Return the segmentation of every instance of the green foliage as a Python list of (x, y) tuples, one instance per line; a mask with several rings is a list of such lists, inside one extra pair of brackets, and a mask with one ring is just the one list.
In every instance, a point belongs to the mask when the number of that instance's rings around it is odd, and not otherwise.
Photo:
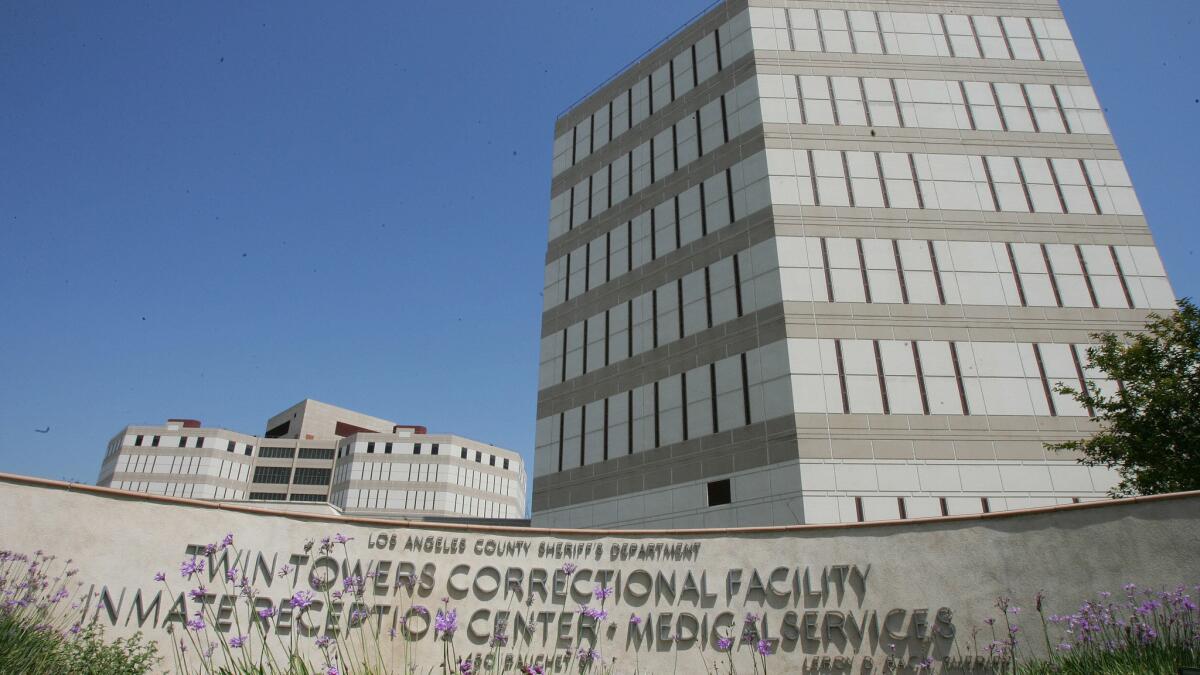
[(151, 671), (158, 660), (156, 646), (144, 640), (140, 633), (129, 639), (106, 643), (102, 628), (97, 624), (92, 624), (75, 635), (66, 635), (44, 624), (36, 626), (14, 614), (2, 613), (0, 617), (0, 672), (28, 675), (57, 675), (63, 673), (82, 675), (142, 675)]
[(159, 659), (156, 646), (145, 640), (140, 632), (127, 639), (118, 639), (110, 643), (105, 643), (103, 630), (98, 623), (92, 623), (62, 645), (68, 672), (84, 675), (141, 675), (150, 671)]
[(1052, 450), (1081, 452), (1084, 465), (1112, 467), (1122, 479), (1112, 490), (1113, 496), (1142, 495), (1200, 489), (1200, 311), (1188, 298), (1178, 301), (1178, 311), (1168, 316), (1152, 315), (1143, 333), (1126, 333), (1121, 337), (1109, 332), (1092, 335), (1098, 343), (1087, 350), (1090, 364), (1121, 385), (1114, 391), (1104, 391), (1092, 381), (1084, 392), (1059, 384), (1058, 391), (1070, 395), (1093, 412), (1093, 418), (1103, 428), (1091, 438), (1046, 445)]
[(1195, 651), (1179, 646), (1155, 645), (1141, 649), (1129, 648), (1108, 653), (1063, 657), (1050, 661), (1040, 661), (1024, 664), (1017, 669), (1020, 675), (1177, 675), (1182, 667), (1200, 667), (1200, 660)]

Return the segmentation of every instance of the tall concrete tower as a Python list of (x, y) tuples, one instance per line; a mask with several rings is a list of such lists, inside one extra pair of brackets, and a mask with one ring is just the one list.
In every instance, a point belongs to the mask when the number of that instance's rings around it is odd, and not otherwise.
[(1173, 295), (1133, 188), (1061, 12), (1055, 0), (834, 2), (805, 0), (728, 0), (705, 13), (561, 116), (556, 122), (542, 332), (533, 508), (535, 524), (563, 526), (678, 527), (861, 521), (1001, 510), (1103, 497), (1115, 477), (1043, 449), (1043, 444), (1092, 433), (1088, 412), (1054, 389), (1056, 382), (1109, 381), (1087, 369), (1086, 346), (1093, 331), (1140, 329), (1150, 311), (1173, 308)]

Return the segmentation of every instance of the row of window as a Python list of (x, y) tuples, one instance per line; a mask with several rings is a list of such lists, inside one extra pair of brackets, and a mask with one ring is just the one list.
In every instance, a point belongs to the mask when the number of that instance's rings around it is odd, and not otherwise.
[(778, 237), (693, 272), (542, 338), (538, 388), (550, 387), (782, 301), (1103, 308), (1170, 309), (1175, 302), (1155, 247), (800, 237)]
[(343, 508), (354, 509), (377, 509), (423, 511), (437, 511), (486, 518), (513, 518), (519, 515), (513, 506), (471, 496), (426, 490), (351, 489), (334, 493), (334, 502)]
[[(375, 454), (378, 449), (381, 454), (392, 454), (395, 450), (397, 454), (412, 455), (421, 455), (426, 448), (424, 443), (403, 443), (383, 442), (379, 443), (371, 441), (365, 442), (350, 443), (339, 448), (338, 457), (361, 451), (367, 454)], [(477, 450), (473, 451), (465, 447), (458, 447), (459, 458), (466, 460), (473, 459), (477, 463), (486, 463), (491, 466), (500, 466), (507, 471), (510, 467), (510, 460)], [(442, 444), (432, 443), (428, 445), (428, 455), (437, 456), (443, 454)], [(455, 451), (455, 446), (446, 446), (451, 454)]]
[[(190, 447), (199, 449), (206, 447), (206, 436), (181, 436), (176, 438), (177, 448), (184, 448)], [(133, 446), (138, 447), (160, 447), (164, 437), (158, 435), (152, 435), (148, 439), (146, 435), (139, 434), (134, 437)], [(226, 446), (227, 452), (234, 453), (239, 444), (231, 439)], [(255, 446), (248, 444), (242, 444), (244, 455), (251, 456)], [(215, 442), (220, 443), (219, 438)]]
[[(539, 419), (536, 426), (535, 475), (543, 475), (671, 444), (696, 437), (760, 422), (780, 414), (776, 409), (779, 403), (788, 406), (787, 396), (779, 400), (776, 380), (786, 383), (787, 373), (774, 361), (764, 361), (764, 354), (774, 355), (763, 346), (700, 367), (681, 375), (676, 375)], [(688, 393), (687, 413), (684, 404), (684, 391)]]
[(521, 489), (517, 481), (490, 473), (452, 465), (435, 463), (384, 462), (358, 462), (338, 467), (334, 477), (335, 484), (347, 481), (407, 482), (422, 483), (450, 483), (486, 492), (509, 496), (517, 496)]
[(749, 12), (754, 48), (763, 50), (1017, 60), (1078, 62), (1080, 58), (1065, 21), (1058, 18), (947, 14), (831, 9), (778, 9), (751, 7)]
[(1109, 130), (1093, 90), (1088, 86), (962, 81), (808, 75), (759, 75), (757, 79), (764, 123), (777, 123), (1051, 133), (1108, 134)]
[(176, 475), (205, 475), (235, 480), (245, 480), (249, 472), (249, 465), (236, 461), (225, 461), (207, 457), (127, 454), (119, 456), (115, 465), (115, 472), (134, 473), (150, 473)]
[(748, 14), (743, 12), (712, 33), (707, 34), (615, 97), (554, 141), (552, 173), (556, 176), (645, 120), (653, 114), (707, 80), (751, 51)]
[(554, 239), (580, 226), (640, 191), (665, 178), (724, 144), (759, 125), (761, 118), (756, 81), (750, 79), (703, 106), (593, 173), (584, 177), (575, 185), (553, 196), (550, 205), (549, 238)]
[(765, 153), (771, 180), (772, 204), (783, 205), (955, 210), (995, 212), (1100, 215), (1139, 215), (1143, 214), (1122, 161), (1106, 160), (906, 153), (768, 149)]
[(243, 493), (236, 491), (204, 484), (167, 482), (141, 481), (117, 481), (110, 486), (114, 488), (144, 493), (178, 497), (202, 499), (220, 498), (239, 499)]
[(698, 367), (537, 421), (536, 476), (582, 466), (774, 418), (798, 413), (851, 414), (1083, 416), (1091, 413), (1054, 389), (1059, 382), (1078, 389), (1086, 379), (1095, 382), (1106, 392), (1116, 387), (1098, 371), (1087, 368), (1086, 345), (836, 339), (789, 339)]
[(544, 337), (541, 343), (539, 374), (539, 390), (605, 367), (717, 325), (730, 321), (778, 302), (778, 293), (768, 290), (771, 285), (778, 285), (776, 263), (770, 256), (769, 241), (747, 251), (743, 251), (676, 279)]
[(549, 309), (703, 237), (769, 205), (770, 199), (764, 153), (756, 154), (664, 201), (657, 206), (609, 228), (578, 248), (550, 262), (545, 269), (544, 309)]

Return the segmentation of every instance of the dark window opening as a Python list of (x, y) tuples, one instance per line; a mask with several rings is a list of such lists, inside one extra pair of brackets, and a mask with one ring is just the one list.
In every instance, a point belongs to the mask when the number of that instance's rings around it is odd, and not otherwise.
[(261, 483), (286, 484), (291, 482), (291, 467), (277, 467), (261, 466), (256, 467), (252, 482)]
[(250, 492), (249, 499), (252, 500), (281, 501), (286, 500), (287, 496), (285, 493)]
[(311, 468), (296, 468), (292, 483), (300, 485), (329, 485), (331, 472), (329, 469)]
[(720, 479), (722, 480), (712, 481), (707, 484), (707, 488), (708, 504), (710, 507), (731, 504), (732, 500), (731, 489), (731, 483), (729, 479)]
[(375, 449), (375, 443), (373, 442), (368, 442), (366, 452), (369, 454), (373, 454)]
[(152, 439), (152, 444), (151, 442), (152, 447), (158, 447), (160, 442), (160, 436), (155, 435)]
[(864, 522), (865, 519), (864, 514), (863, 502), (861, 497), (855, 497), (855, 506), (856, 512), (857, 522)]
[(503, 462), (503, 469), (508, 470), (509, 468), (509, 459), (504, 459)]
[(981, 497), (981, 504), (983, 513), (990, 513), (991, 511), (989, 501), (987, 497)]
[(461, 459), (465, 459), (464, 460), (468, 458), (468, 449), (464, 447), (464, 448), (461, 449)]
[(319, 494), (293, 494), (289, 497), (289, 501), (298, 502), (323, 502), (327, 501), (327, 495)]
[(298, 455), (300, 459), (306, 459), (329, 460), (334, 458), (334, 450), (331, 448), (300, 448)]
[(137, 435), (135, 439), (135, 446), (140, 446), (143, 444), (144, 436), (142, 435)]
[(438, 443), (435, 443), (431, 444), (431, 455), (435, 455), (435, 456), (439, 454), (439, 445)]
[(939, 499), (941, 514), (943, 516), (947, 516), (949, 515), (947, 498), (941, 496)]
[(496, 464), (496, 457), (492, 454), (489, 458), (489, 465), (494, 467)]
[(393, 450), (393, 443), (389, 442), (388, 441), (385, 445), (384, 453), (387, 454), (392, 454)]
[(475, 460), (473, 460), (477, 463), (482, 463), (482, 454), (480, 451), (476, 451), (475, 454)]
[(196, 443), (196, 447), (199, 448), (203, 448), (205, 440), (205, 437), (198, 437)]
[(229, 441), (227, 445), (227, 452), (234, 452), (236, 447), (236, 442), (232, 441)]
[(252, 455), (254, 448), (254, 446), (248, 444), (245, 449), (244, 453), (247, 457), (248, 456)]
[(421, 444), (417, 442), (414, 446), (414, 455), (420, 455), (421, 453)]
[(187, 447), (187, 437), (185, 436), (181, 436), (178, 443), (178, 447), (183, 448)]
[(268, 430), (265, 434), (265, 437), (270, 438), (280, 438), (286, 435), (290, 428), (290, 419), (277, 426)]
[(902, 497), (897, 497), (897, 499), (899, 514), (900, 519), (906, 519), (908, 518), (905, 499)]
[(273, 447), (265, 446), (260, 448), (258, 457), (263, 458), (290, 459), (294, 457), (295, 449), (288, 447)]

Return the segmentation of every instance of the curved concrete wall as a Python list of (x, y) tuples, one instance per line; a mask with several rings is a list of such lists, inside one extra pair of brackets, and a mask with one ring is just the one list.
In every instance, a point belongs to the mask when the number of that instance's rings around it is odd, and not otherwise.
[[(767, 660), (773, 672), (881, 672), (891, 643), (908, 667), (928, 655), (938, 660), (935, 672), (984, 672), (974, 657), (987, 639), (970, 635), (986, 616), (999, 616), (993, 606), (997, 596), (1011, 596), (1026, 609), (1021, 621), (1041, 638), (1030, 600), (1039, 588), (1048, 592), (1046, 614), (1072, 612), (1082, 600), (1129, 582), (1158, 587), (1198, 582), (1200, 493), (967, 517), (843, 526), (806, 526), (717, 531), (573, 531), (418, 524), (276, 512), (136, 494), (0, 474), (0, 548), (29, 552), (39, 549), (73, 559), (88, 596), (79, 610), (127, 635), (141, 629), (169, 648), (168, 624), (180, 631), (184, 615), (200, 605), (181, 594), (196, 585), (180, 578), (179, 564), (205, 545), (232, 532), (243, 571), (249, 570), (262, 606), (273, 605), (283, 612), (268, 629), (286, 639), (294, 628), (309, 645), (317, 634), (346, 624), (352, 603), (315, 603), (299, 621), (288, 613), (286, 599), (298, 590), (312, 590), (310, 574), (331, 575), (338, 590), (346, 573), (376, 573), (366, 580), (365, 600), (373, 607), (367, 624), (381, 629), (384, 657), (399, 662), (410, 648), (421, 672), (441, 662), (442, 646), (412, 604), (438, 608), (444, 596), (458, 612), (457, 654), (484, 654), (496, 621), (503, 620), (510, 642), (504, 658), (540, 658), (565, 670), (565, 654), (583, 644), (598, 649), (614, 672), (699, 672), (701, 661), (727, 663), (714, 644), (719, 635), (740, 634), (746, 612), (760, 615), (754, 626), (776, 652)], [(579, 613), (580, 604), (601, 605), (590, 594), (600, 581), (616, 590), (603, 604), (609, 617), (599, 625)], [(320, 538), (338, 533), (350, 537), (348, 569), (338, 548), (330, 559), (319, 555)], [(228, 606), (220, 577), (205, 572), (206, 600), (214, 610)], [(750, 671), (751, 645), (733, 650), (740, 670)], [(396, 579), (410, 573), (417, 583), (412, 591), (397, 587)], [(206, 559), (209, 570), (223, 571), (223, 552)], [(165, 570), (170, 591), (151, 577)], [(560, 570), (568, 561), (579, 568), (569, 577)], [(237, 605), (244, 626), (248, 608)]]

